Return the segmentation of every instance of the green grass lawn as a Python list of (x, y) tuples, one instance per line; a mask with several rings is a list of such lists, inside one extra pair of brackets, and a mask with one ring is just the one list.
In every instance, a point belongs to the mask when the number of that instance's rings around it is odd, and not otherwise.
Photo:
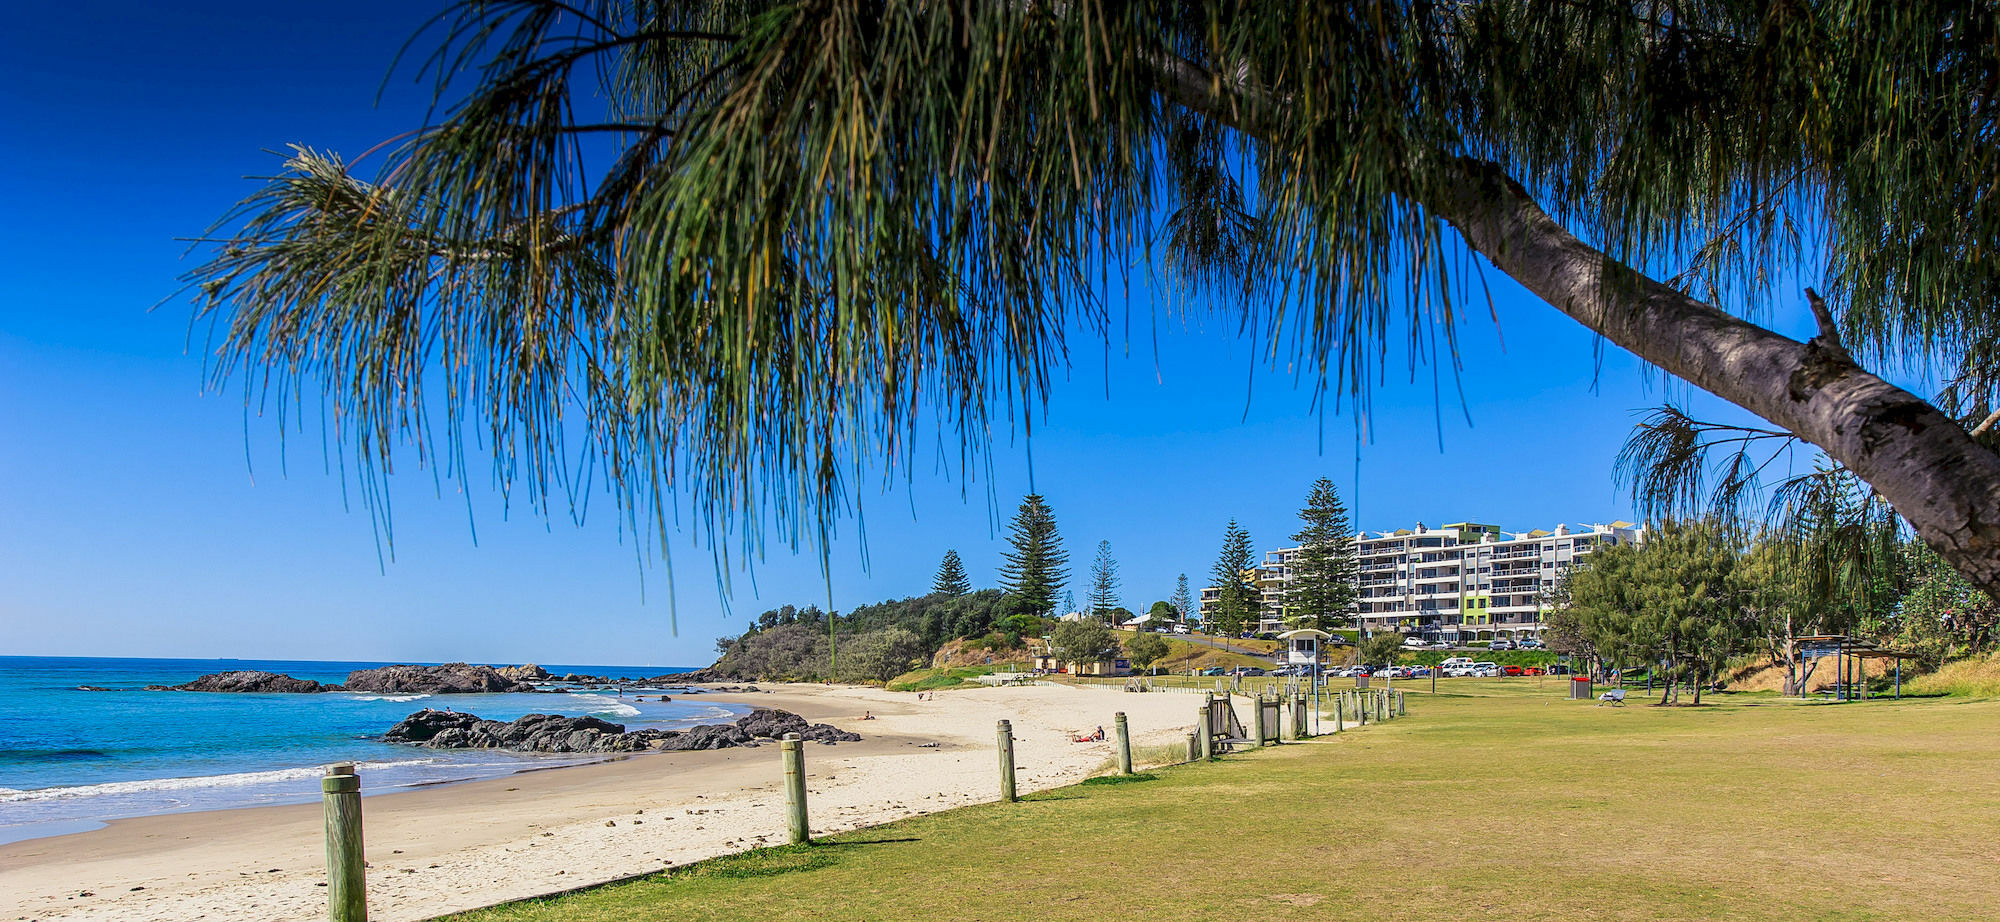
[(1018, 804), (976, 806), (829, 838), (819, 845), (745, 853), (626, 883), (454, 917), (464, 922), (513, 920), (1030, 919), (1299, 919), (1830, 920), (1993, 919), (2000, 912), (2000, 701), (1945, 699), (1807, 706), (1766, 696), (1722, 698), (1705, 708), (1600, 707), (1561, 699), (1559, 683), (1516, 679), (1440, 682), (1440, 695), (1410, 694), (1410, 717), (1321, 740), (1148, 773), (1152, 780), (1084, 785), (1035, 795)]

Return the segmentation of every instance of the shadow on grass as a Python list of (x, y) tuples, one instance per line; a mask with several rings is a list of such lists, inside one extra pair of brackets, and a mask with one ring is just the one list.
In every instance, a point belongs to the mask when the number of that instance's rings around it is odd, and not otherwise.
[(902, 838), (890, 838), (848, 841), (824, 841), (811, 843), (813, 847), (845, 847), (886, 844), (913, 843), (923, 841), (918, 837), (904, 837)]

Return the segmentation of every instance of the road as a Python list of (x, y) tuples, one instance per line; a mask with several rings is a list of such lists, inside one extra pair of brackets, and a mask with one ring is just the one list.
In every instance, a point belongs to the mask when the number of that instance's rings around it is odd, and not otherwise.
[(1230, 644), (1226, 639), (1198, 634), (1175, 634), (1170, 636), (1174, 639), (1209, 647), (1227, 652), (1250, 656), (1275, 661), (1275, 654), (1262, 652)]

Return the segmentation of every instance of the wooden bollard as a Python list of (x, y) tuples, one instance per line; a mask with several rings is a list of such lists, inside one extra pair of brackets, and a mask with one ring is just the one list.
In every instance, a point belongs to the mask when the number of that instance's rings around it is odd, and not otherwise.
[(1407, 702), (1405, 693), (1399, 691), (1397, 694), (1397, 708), (1399, 717), (1407, 716)]
[(1200, 737), (1201, 755), (1204, 760), (1214, 759), (1215, 747), (1210, 721), (1213, 708), (1214, 694), (1205, 694), (1205, 699), (1197, 725), (1197, 731)]
[(1114, 717), (1114, 726), (1116, 742), (1118, 772), (1122, 775), (1133, 774), (1132, 758), (1127, 718), (1125, 712), (1115, 712)]
[(787, 733), (780, 742), (785, 778), (789, 840), (792, 845), (810, 844), (805, 771), (803, 752), (803, 740), (795, 733)]
[(1344, 732), (1344, 721), (1345, 703), (1343, 695), (1334, 695), (1335, 713), (1335, 734)]
[(1002, 719), (997, 722), (997, 734), (1001, 800), (1009, 803), (1018, 801), (1016, 783), (1014, 757), (1014, 740), (1012, 734), (1010, 721)]
[(1377, 690), (1375, 697), (1374, 703), (1376, 710), (1376, 717), (1378, 721), (1387, 720), (1387, 696), (1385, 690)]
[(359, 780), (352, 763), (337, 763), (328, 767), (322, 781), (324, 822), (328, 875), (328, 906), (330, 922), (366, 922), (365, 859)]
[(1186, 741), (1187, 745), (1187, 762), (1193, 762), (1200, 760), (1201, 754), (1199, 735), (1199, 731), (1190, 731), (1187, 735)]

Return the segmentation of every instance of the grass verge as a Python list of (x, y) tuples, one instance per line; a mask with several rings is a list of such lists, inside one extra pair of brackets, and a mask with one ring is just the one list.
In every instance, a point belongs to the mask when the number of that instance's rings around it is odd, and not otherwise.
[(888, 691), (906, 692), (928, 691), (967, 685), (973, 678), (994, 672), (993, 668), (985, 666), (951, 667), (918, 669), (895, 677), (884, 685)]
[(1816, 706), (1725, 696), (1703, 709), (1601, 708), (1493, 681), (1411, 701), (1411, 717), (1361, 731), (1197, 765), (1150, 769), (1147, 783), (1110, 779), (833, 836), (810, 848), (760, 850), (548, 900), (529, 901), (453, 917), (458, 922), (830, 919), (1427, 919), (1493, 916), (1582, 920), (1990, 919), (1995, 870), (1990, 831), (2000, 825), (2000, 701), (1929, 700)]

